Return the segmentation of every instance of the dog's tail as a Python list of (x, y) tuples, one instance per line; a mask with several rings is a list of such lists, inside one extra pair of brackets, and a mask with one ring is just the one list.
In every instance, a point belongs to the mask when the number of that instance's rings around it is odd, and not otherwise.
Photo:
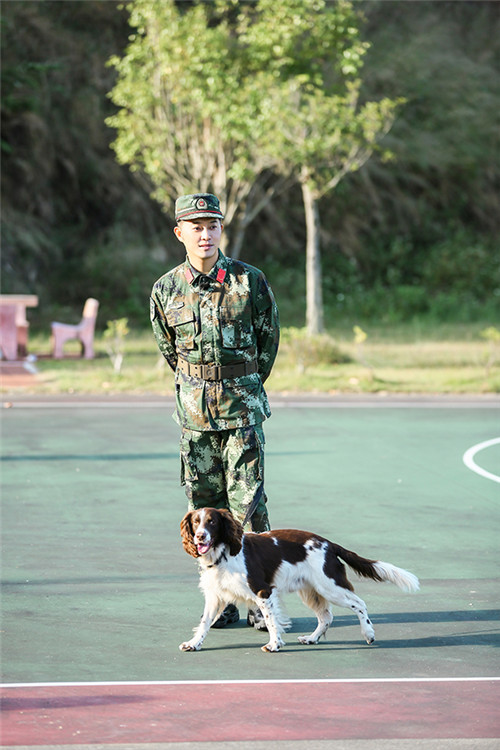
[(386, 562), (370, 560), (361, 557), (355, 553), (339, 546), (335, 544), (335, 554), (339, 557), (351, 568), (362, 577), (370, 578), (376, 581), (388, 581), (394, 584), (404, 591), (411, 593), (416, 592), (419, 588), (419, 581), (417, 577), (410, 572)]

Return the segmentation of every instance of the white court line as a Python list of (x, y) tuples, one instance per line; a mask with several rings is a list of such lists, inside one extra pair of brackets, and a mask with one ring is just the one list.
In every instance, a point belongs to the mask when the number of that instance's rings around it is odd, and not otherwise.
[(0, 684), (0, 689), (16, 688), (75, 687), (105, 687), (128, 686), (132, 687), (141, 686), (174, 686), (221, 685), (246, 685), (287, 684), (349, 684), (372, 683), (417, 683), (452, 682), (483, 682), (500, 681), (500, 677), (425, 677), (423, 678), (371, 678), (333, 679), (280, 679), (258, 680), (205, 680), (140, 681), (75, 682), (20, 683), (14, 683)]
[(477, 453), (482, 450), (493, 445), (500, 443), (500, 437), (499, 437), (478, 444), (468, 449), (463, 456), (463, 461), (467, 468), (484, 477), (493, 481), (500, 483), (500, 477), (481, 468), (475, 463), (474, 458)]

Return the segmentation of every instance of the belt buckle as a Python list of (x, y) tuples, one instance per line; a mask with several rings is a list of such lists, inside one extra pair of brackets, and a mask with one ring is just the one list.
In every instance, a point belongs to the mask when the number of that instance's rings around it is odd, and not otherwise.
[(207, 380), (214, 381), (218, 379), (217, 374), (218, 366), (214, 364), (210, 365), (205, 365), (205, 379)]

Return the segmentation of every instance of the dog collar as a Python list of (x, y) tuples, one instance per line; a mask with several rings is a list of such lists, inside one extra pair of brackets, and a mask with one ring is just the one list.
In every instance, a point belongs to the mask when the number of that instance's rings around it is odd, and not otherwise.
[(227, 563), (227, 558), (224, 548), (221, 553), (217, 559), (211, 564), (205, 567), (210, 568), (218, 566), (221, 562), (224, 559)]

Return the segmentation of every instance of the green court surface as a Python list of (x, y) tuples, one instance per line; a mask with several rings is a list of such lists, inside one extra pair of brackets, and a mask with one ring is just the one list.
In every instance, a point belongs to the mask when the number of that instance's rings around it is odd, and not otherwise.
[[(195, 563), (181, 548), (179, 525), (187, 504), (179, 483), (178, 428), (171, 417), (172, 405), (166, 402), (17, 401), (2, 410), (2, 684), (211, 681), (455, 679), (499, 677), (499, 599), (500, 401), (399, 401), (274, 400), (272, 418), (266, 422), (266, 483), (272, 527), (296, 527), (315, 531), (364, 556), (387, 561), (414, 572), (421, 579), (421, 592), (408, 596), (392, 585), (352, 579), (357, 593), (366, 601), (378, 640), (370, 647), (363, 642), (357, 619), (346, 610), (334, 609), (334, 624), (318, 646), (302, 646), (296, 636), (313, 630), (313, 617), (294, 594), (284, 601), (294, 623), (279, 654), (261, 653), (267, 635), (246, 627), (244, 610), (239, 623), (224, 630), (212, 630), (199, 653), (182, 653), (177, 649), (199, 619), (203, 606)], [(464, 464), (463, 455), (476, 445), (472, 467)]]

